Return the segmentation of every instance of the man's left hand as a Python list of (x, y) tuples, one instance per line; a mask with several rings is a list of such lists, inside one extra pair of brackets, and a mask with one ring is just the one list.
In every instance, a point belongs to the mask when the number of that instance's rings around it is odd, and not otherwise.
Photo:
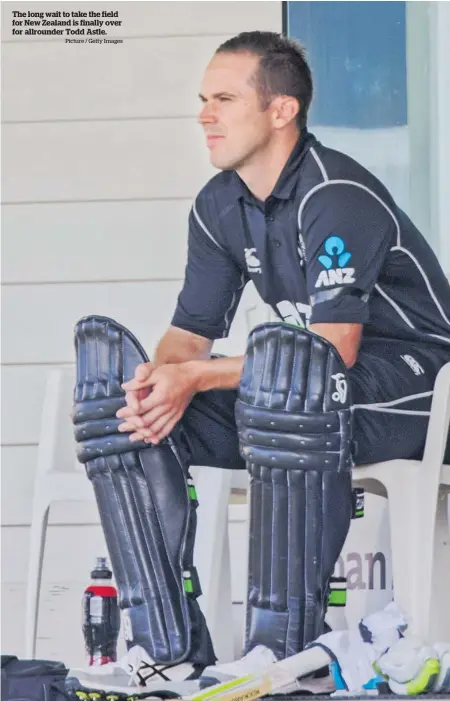
[[(139, 402), (139, 408), (135, 411), (128, 406), (121, 409), (116, 414), (118, 418), (126, 419), (117, 429), (121, 432), (131, 432), (130, 441), (144, 440), (148, 443), (157, 444), (170, 433), (183, 414), (196, 391), (196, 376), (193, 371), (191, 364), (187, 363), (163, 364), (152, 371), (150, 378), (146, 380), (146, 385), (152, 387), (150, 394)], [(138, 389), (139, 379), (134, 379), (122, 386), (128, 390)]]

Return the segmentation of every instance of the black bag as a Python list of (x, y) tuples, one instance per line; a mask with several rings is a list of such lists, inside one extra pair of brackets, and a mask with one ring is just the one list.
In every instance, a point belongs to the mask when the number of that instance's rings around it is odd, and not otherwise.
[(35, 659), (27, 660), (19, 660), (16, 656), (1, 655), (1, 695), (2, 701), (67, 701), (67, 694), (65, 683), (65, 679), (69, 671), (62, 662)]

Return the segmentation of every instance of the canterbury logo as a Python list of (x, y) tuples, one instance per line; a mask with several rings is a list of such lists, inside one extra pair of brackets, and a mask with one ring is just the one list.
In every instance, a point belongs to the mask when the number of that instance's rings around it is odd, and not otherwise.
[(250, 273), (262, 273), (261, 264), (259, 260), (255, 254), (256, 252), (256, 248), (245, 248), (244, 251), (247, 268)]
[(417, 377), (418, 376), (424, 374), (424, 370), (423, 368), (414, 357), (408, 354), (405, 354), (400, 356), (411, 369)]

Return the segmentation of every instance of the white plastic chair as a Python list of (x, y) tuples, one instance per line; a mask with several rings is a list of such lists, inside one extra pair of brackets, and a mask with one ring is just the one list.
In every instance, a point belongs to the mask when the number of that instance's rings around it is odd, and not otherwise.
[(37, 628), (42, 570), (50, 505), (57, 501), (94, 501), (93, 490), (84, 470), (76, 461), (73, 429), (70, 414), (72, 408), (74, 380), (74, 372), (72, 368), (51, 369), (48, 376), (42, 412), (39, 445), (33, 498), (27, 587), (26, 610), (25, 655), (30, 658), (35, 657)]
[(450, 362), (442, 367), (436, 378), (423, 459), (419, 461), (401, 459), (357, 467), (353, 470), (353, 483), (365, 487), (367, 492), (388, 497), (394, 591), (395, 601), (412, 617), (411, 631), (431, 642), (439, 640), (450, 640), (450, 607), (448, 603), (448, 595), (450, 579), (450, 528), (448, 512), (448, 495), (450, 491), (450, 466), (443, 463), (450, 420)]
[[(25, 653), (28, 658), (35, 658), (42, 570), (50, 504), (60, 501), (95, 501), (94, 491), (83, 466), (77, 462), (71, 417), (75, 376), (74, 367), (51, 370), (48, 376), (42, 414), (32, 513), (26, 607)], [(222, 636), (222, 630), (227, 631), (232, 614), (228, 528), (228, 514), (227, 510), (231, 485), (231, 472), (212, 468), (193, 468), (194, 478), (201, 506), (198, 510), (198, 525), (194, 559), (204, 594), (198, 599), (207, 620), (217, 656), (222, 663), (234, 659), (232, 631)], [(216, 544), (220, 543), (220, 558)]]

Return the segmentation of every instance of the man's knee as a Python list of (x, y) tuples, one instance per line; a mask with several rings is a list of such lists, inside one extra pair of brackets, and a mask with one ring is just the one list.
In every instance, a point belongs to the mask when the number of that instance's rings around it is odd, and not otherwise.
[(218, 467), (229, 469), (245, 469), (245, 464), (239, 452), (239, 445), (235, 417), (236, 390), (212, 390), (196, 394), (191, 402), (180, 423), (183, 439), (188, 449), (189, 455), (189, 460), (192, 465)]

